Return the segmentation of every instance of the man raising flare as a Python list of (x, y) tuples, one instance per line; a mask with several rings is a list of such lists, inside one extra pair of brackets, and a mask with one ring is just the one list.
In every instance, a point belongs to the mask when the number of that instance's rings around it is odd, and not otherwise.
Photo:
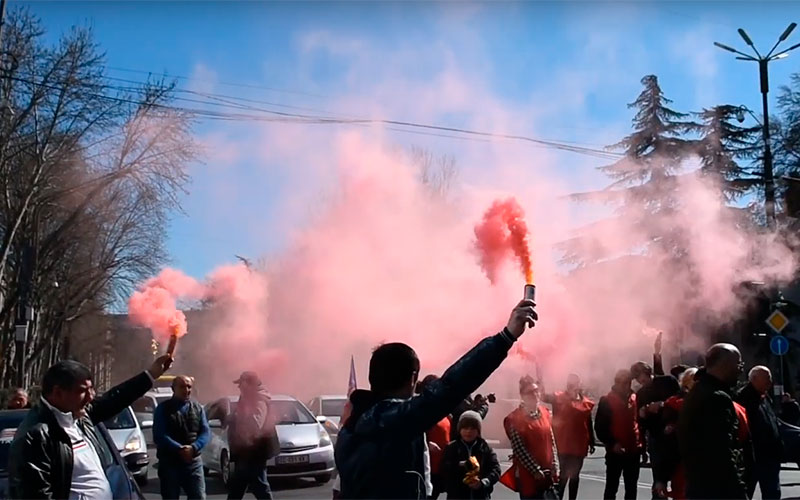
[(522, 300), (513, 311), (507, 325), (503, 331), (480, 342), (445, 372), (441, 378), (428, 384), (419, 396), (412, 397), (420, 369), (419, 359), (411, 347), (400, 343), (384, 344), (375, 350), (370, 361), (369, 374), (371, 389), (370, 396), (353, 408), (353, 414), (339, 434), (336, 449), (336, 463), (342, 478), (341, 498), (422, 498), (430, 494), (425, 488), (430, 482), (426, 474), (425, 458), (426, 453), (425, 432), (447, 415), (464, 399), (481, 385), (502, 362), (513, 344), (524, 332), (526, 325), (532, 327), (537, 317), (532, 300)]

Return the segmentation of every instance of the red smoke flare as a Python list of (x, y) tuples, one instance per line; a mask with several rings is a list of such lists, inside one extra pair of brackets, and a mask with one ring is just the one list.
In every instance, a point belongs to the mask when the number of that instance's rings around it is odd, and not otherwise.
[(475, 227), (476, 245), (480, 255), (480, 264), (491, 283), (495, 283), (497, 272), (502, 261), (511, 250), (518, 259), (527, 283), (533, 284), (533, 276), (530, 252), (527, 239), (528, 232), (524, 217), (524, 212), (514, 197), (503, 200), (496, 200), (486, 212), (481, 223)]
[(167, 268), (162, 271), (159, 275), (149, 280), (138, 290), (131, 295), (129, 302), (129, 317), (132, 323), (145, 327), (150, 329), (157, 340), (166, 341), (171, 335), (184, 336), (187, 331), (187, 325), (184, 313), (177, 308), (176, 302), (179, 297), (198, 298), (203, 295), (203, 286), (195, 280), (179, 271)]

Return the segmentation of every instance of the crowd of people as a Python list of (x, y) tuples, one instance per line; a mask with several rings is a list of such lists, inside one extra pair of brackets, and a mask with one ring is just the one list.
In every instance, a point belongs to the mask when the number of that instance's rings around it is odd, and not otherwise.
[[(532, 301), (523, 301), (515, 308), (504, 331), (483, 340), (439, 377), (430, 374), (417, 384), (420, 362), (412, 348), (404, 344), (385, 344), (374, 351), (370, 366), (370, 391), (359, 390), (352, 393), (336, 449), (336, 461), (340, 474), (333, 496), (341, 498), (438, 498), (443, 492), (450, 499), (487, 499), (498, 482), (516, 491), (521, 499), (577, 498), (584, 458), (595, 452), (595, 434), (605, 447), (605, 499), (616, 498), (622, 479), (625, 499), (637, 499), (641, 466), (649, 464), (653, 472), (652, 499), (751, 499), (759, 486), (762, 499), (780, 499), (780, 474), (783, 450), (778, 420), (769, 392), (773, 382), (769, 368), (757, 365), (749, 371), (747, 385), (736, 387), (744, 368), (740, 351), (731, 344), (716, 344), (708, 350), (700, 366), (675, 365), (667, 374), (663, 369), (660, 333), (654, 345), (653, 365), (641, 360), (616, 372), (610, 391), (599, 399), (594, 417), (595, 402), (584, 394), (579, 376), (570, 374), (564, 392), (546, 393), (541, 378), (523, 377), (519, 382), (520, 406), (504, 418), (504, 429), (512, 445), (511, 467), (502, 475), (496, 454), (481, 435), (482, 420), (488, 411), (487, 399), (469, 396), (501, 363), (514, 343), (537, 318)], [(780, 413), (793, 424), (800, 422), (800, 404), (785, 396)]]
[[(152, 388), (154, 382), (173, 364), (171, 356), (161, 356), (145, 371), (96, 397), (90, 368), (74, 360), (60, 361), (48, 369), (42, 381), (42, 395), (37, 404), (31, 405), (25, 391), (16, 389), (6, 404), (9, 409), (30, 409), (17, 430), (9, 454), (10, 498), (106, 500), (114, 497), (111, 485), (102, 464), (98, 434), (95, 426), (117, 415)], [(191, 398), (194, 381), (192, 377), (178, 374), (172, 381), (173, 396), (156, 407), (153, 418), (153, 437), (157, 450), (160, 490), (163, 500), (178, 499), (182, 492), (190, 499), (206, 499), (201, 451), (210, 441), (210, 430), (204, 408)], [(240, 397), (234, 411), (227, 417), (231, 459), (237, 463), (229, 483), (228, 499), (241, 499), (248, 490), (259, 500), (272, 499), (267, 476), (267, 461), (278, 454), (280, 447), (273, 419), (269, 416), (269, 396), (255, 372), (244, 372), (234, 383), (240, 387)]]
[[(661, 357), (661, 335), (656, 339), (652, 366), (642, 360), (616, 372), (610, 391), (596, 403), (585, 394), (578, 374), (568, 375), (565, 391), (546, 392), (540, 375), (519, 380), (520, 406), (504, 418), (504, 428), (512, 447), (511, 467), (503, 473), (496, 453), (482, 435), (483, 422), (495, 397), (470, 396), (499, 367), (518, 338), (538, 320), (533, 301), (524, 300), (515, 307), (504, 330), (481, 341), (440, 376), (430, 375), (418, 381), (420, 361), (412, 347), (401, 343), (385, 343), (373, 351), (369, 367), (370, 390), (356, 390), (349, 394), (334, 455), (339, 473), (333, 498), (408, 498), (489, 499), (498, 482), (519, 493), (520, 499), (577, 499), (583, 460), (595, 451), (595, 434), (605, 447), (605, 499), (615, 499), (622, 479), (625, 499), (637, 498), (640, 468), (649, 462), (653, 472), (652, 499), (751, 499), (758, 485), (763, 499), (780, 499), (780, 471), (783, 448), (778, 420), (769, 393), (773, 381), (768, 367), (756, 366), (749, 371), (747, 385), (735, 390), (745, 365), (737, 347), (719, 343), (708, 350), (701, 367), (678, 365), (665, 374)], [(61, 361), (48, 370), (42, 382), (42, 398), (29, 410), (12, 443), (9, 460), (11, 494), (16, 498), (111, 498), (111, 488), (99, 461), (96, 424), (114, 416), (143, 395), (172, 364), (172, 357), (162, 356), (147, 370), (96, 398), (89, 368), (73, 360)], [(161, 494), (164, 499), (177, 499), (182, 491), (190, 498), (206, 498), (201, 451), (209, 441), (210, 429), (203, 407), (192, 399), (193, 378), (183, 375), (173, 378), (173, 397), (159, 404), (154, 413), (153, 436), (157, 449)], [(280, 452), (268, 394), (257, 374), (245, 371), (236, 381), (241, 396), (226, 425), (234, 469), (227, 498), (240, 499), (248, 490), (258, 499), (271, 499), (266, 462)], [(800, 406), (789, 397), (781, 400), (781, 414), (793, 424), (800, 420)], [(31, 408), (25, 391), (15, 391), (8, 403), (12, 408)]]

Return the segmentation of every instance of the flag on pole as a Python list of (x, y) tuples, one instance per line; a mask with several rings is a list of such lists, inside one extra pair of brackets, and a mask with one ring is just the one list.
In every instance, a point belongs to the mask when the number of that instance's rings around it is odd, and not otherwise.
[(348, 386), (348, 390), (347, 394), (349, 398), (351, 393), (357, 389), (357, 383), (355, 367), (354, 358), (351, 354), (351, 362), (349, 379)]

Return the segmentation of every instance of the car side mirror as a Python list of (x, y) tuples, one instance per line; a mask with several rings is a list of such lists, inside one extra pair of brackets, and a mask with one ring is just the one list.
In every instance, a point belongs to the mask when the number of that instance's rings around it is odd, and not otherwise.
[(328, 420), (326, 416), (317, 416), (316, 418), (319, 423), (324, 425)]
[(222, 422), (220, 419), (213, 419), (208, 421), (208, 424), (210, 428), (221, 428), (223, 427)]
[(153, 427), (153, 421), (151, 420), (143, 420), (140, 425), (141, 428), (144, 429), (149, 429)]

